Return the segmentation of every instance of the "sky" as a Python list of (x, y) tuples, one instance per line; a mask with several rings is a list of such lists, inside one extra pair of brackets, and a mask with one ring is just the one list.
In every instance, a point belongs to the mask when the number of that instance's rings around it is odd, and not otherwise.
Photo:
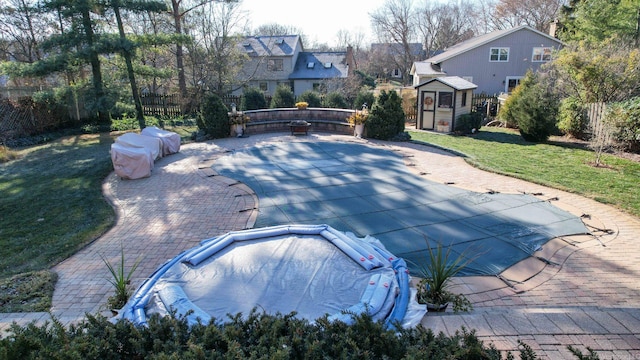
[(246, 0), (242, 0), (242, 7), (249, 12), (252, 29), (261, 25), (273, 23), (300, 28), (306, 36), (303, 40), (305, 48), (314, 43), (325, 43), (331, 46), (337, 44), (337, 33), (341, 30), (346, 30), (353, 33), (360, 32), (366, 34), (366, 41), (371, 42), (375, 40), (371, 29), (369, 14), (382, 6), (386, 0)]

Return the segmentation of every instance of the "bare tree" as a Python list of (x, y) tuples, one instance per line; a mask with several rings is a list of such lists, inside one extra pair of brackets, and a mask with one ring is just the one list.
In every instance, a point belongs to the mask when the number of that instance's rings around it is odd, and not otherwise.
[(550, 23), (556, 19), (562, 6), (566, 2), (563, 0), (529, 0), (525, 2), (518, 0), (497, 0), (495, 8), (495, 18), (499, 28), (509, 28), (523, 25), (527, 25), (542, 32), (548, 32)]
[(52, 20), (48, 14), (42, 14), (37, 8), (37, 3), (33, 0), (7, 0), (0, 9), (0, 36), (7, 41), (10, 45), (7, 49), (8, 53), (4, 56), (23, 62), (32, 63), (42, 59), (42, 54), (38, 46), (45, 36), (51, 29), (47, 22)]
[(408, 74), (413, 62), (417, 60), (412, 49), (411, 43), (417, 39), (417, 13), (415, 12), (412, 0), (387, 0), (381, 7), (370, 14), (371, 22), (378, 38), (382, 43), (399, 44), (403, 50), (397, 59), (398, 67), (404, 75)]
[(235, 81), (247, 55), (238, 51), (239, 34), (246, 33), (248, 21), (247, 14), (240, 7), (238, 3), (232, 2), (223, 2), (221, 3), (209, 3), (194, 12), (189, 24), (189, 30), (193, 31), (193, 45), (190, 49), (193, 86), (202, 90), (212, 91), (222, 95), (234, 90)]
[(361, 31), (352, 31), (345, 29), (340, 29), (336, 35), (337, 40), (336, 45), (336, 50), (345, 50), (348, 46), (352, 46), (356, 52), (362, 48), (363, 46), (366, 35)]
[[(239, 0), (171, 0), (171, 6), (169, 10), (171, 16), (173, 20), (175, 32), (178, 36), (183, 34), (183, 22), (185, 21), (185, 17), (191, 12), (208, 4), (216, 2), (236, 2)], [(179, 41), (176, 45), (176, 65), (178, 72), (178, 84), (180, 93), (182, 97), (187, 97), (187, 89), (184, 64), (184, 51), (182, 43)]]
[(462, 1), (458, 4), (454, 3), (445, 4), (437, 3), (426, 3), (424, 7), (419, 10), (418, 23), (418, 30), (422, 37), (423, 45), (428, 55), (437, 50), (443, 50), (460, 42), (471, 38), (476, 35), (476, 25), (473, 20), (475, 17), (468, 15), (476, 12), (475, 6), (471, 2)]

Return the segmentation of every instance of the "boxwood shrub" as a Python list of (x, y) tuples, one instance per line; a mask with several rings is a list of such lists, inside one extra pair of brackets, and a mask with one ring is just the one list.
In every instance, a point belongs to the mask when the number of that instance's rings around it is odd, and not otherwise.
[[(149, 319), (147, 327), (138, 327), (125, 320), (114, 323), (103, 317), (87, 315), (87, 319), (66, 329), (58, 320), (39, 326), (33, 323), (23, 327), (14, 324), (10, 329), (10, 334), (0, 340), (0, 357), (4, 359), (46, 359), (50, 358), (73, 359), (435, 359), (501, 359), (501, 353), (492, 345), (485, 346), (473, 332), (463, 328), (450, 337), (441, 333), (436, 336), (431, 330), (420, 327), (397, 331), (388, 330), (382, 322), (374, 322), (368, 315), (355, 316), (352, 326), (339, 321), (331, 322), (324, 318), (318, 319), (313, 323), (296, 317), (294, 313), (286, 315), (268, 315), (254, 311), (244, 316), (237, 314), (223, 322), (214, 319), (208, 324), (188, 325), (186, 320), (170, 316), (164, 317), (153, 316)], [(520, 359), (536, 359), (535, 354), (525, 344)]]

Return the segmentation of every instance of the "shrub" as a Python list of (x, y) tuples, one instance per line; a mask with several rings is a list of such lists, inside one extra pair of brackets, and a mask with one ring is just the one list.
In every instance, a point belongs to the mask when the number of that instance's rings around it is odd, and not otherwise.
[(640, 150), (640, 96), (626, 101), (615, 103), (608, 105), (603, 121), (609, 123), (612, 127), (612, 135), (616, 143), (618, 143), (622, 149), (636, 152)]
[(367, 136), (374, 139), (389, 140), (400, 133), (404, 132), (405, 116), (402, 106), (402, 100), (394, 90), (388, 92), (383, 90), (378, 97), (371, 109), (367, 125)]
[(230, 134), (230, 126), (228, 116), (228, 110), (220, 97), (215, 94), (211, 93), (204, 96), (197, 118), (197, 125), (200, 130), (210, 137), (215, 138), (219, 138), (228, 137)]
[(353, 104), (355, 109), (361, 109), (363, 104), (367, 104), (368, 107), (371, 108), (375, 101), (375, 96), (372, 91), (367, 90), (365, 89), (361, 89), (358, 93), (355, 99)]
[(517, 88), (507, 100), (505, 104), (508, 108), (503, 115), (508, 117), (509, 121), (515, 121), (522, 137), (527, 141), (538, 142), (546, 141), (549, 137), (556, 129), (556, 117), (558, 110), (558, 102), (557, 97), (548, 91), (539, 83), (536, 75), (529, 71), (525, 77)]
[(71, 125), (71, 120), (69, 116), (68, 104), (67, 99), (71, 94), (71, 90), (67, 87), (46, 91), (37, 92), (33, 94), (34, 110), (35, 115), (40, 121), (49, 123), (46, 130), (58, 129), (62, 127)]
[(322, 102), (322, 106), (326, 108), (330, 108), (345, 109), (349, 107), (346, 101), (342, 95), (338, 92), (331, 92), (325, 96)]
[[(322, 317), (313, 323), (290, 315), (265, 315), (254, 311), (249, 314), (231, 316), (226, 322), (214, 321), (208, 324), (189, 326), (186, 320), (169, 316), (163, 317), (151, 316), (146, 327), (138, 327), (124, 320), (113, 323), (105, 318), (88, 315), (86, 320), (67, 329), (57, 320), (42, 326), (32, 324), (22, 327), (16, 324), (11, 326), (9, 334), (0, 339), (0, 354), (7, 359), (54, 358), (139, 359), (193, 359), (197, 358), (276, 359), (343, 359), (347, 358), (378, 359), (502, 359), (501, 354), (493, 345), (485, 346), (475, 333), (462, 328), (452, 336), (436, 335), (430, 330), (420, 326), (410, 329), (388, 330), (383, 322), (374, 322), (369, 315), (354, 316), (353, 326), (339, 321), (331, 322)], [(525, 351), (521, 351), (520, 358), (527, 360), (536, 358), (536, 354), (524, 345)]]
[(558, 129), (564, 133), (572, 136), (576, 138), (584, 138), (585, 132), (588, 126), (588, 119), (586, 109), (583, 103), (577, 97), (569, 97), (562, 100), (560, 103), (558, 114)]
[(270, 108), (289, 108), (294, 107), (295, 103), (295, 97), (290, 87), (286, 85), (279, 85), (276, 90), (271, 100)]
[(317, 92), (310, 90), (303, 92), (298, 98), (299, 103), (300, 102), (306, 102), (308, 105), (308, 107), (321, 107), (322, 105), (322, 100), (320, 96)]
[(474, 112), (460, 115), (455, 121), (455, 125), (454, 132), (461, 134), (468, 134), (473, 133), (480, 130), (482, 124), (483, 118), (483, 114), (478, 112)]
[(17, 153), (6, 147), (2, 145), (0, 145), (0, 163), (2, 163), (10, 161), (18, 158), (18, 157)]
[(263, 93), (260, 89), (254, 87), (250, 87), (244, 91), (241, 101), (240, 108), (242, 111), (251, 110), (266, 109), (268, 106), (267, 102)]

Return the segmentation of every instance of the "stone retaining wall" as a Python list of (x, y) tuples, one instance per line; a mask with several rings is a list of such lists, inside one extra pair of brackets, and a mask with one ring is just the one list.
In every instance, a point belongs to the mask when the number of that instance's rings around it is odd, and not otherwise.
[(245, 111), (244, 114), (250, 116), (250, 121), (245, 125), (247, 133), (258, 133), (271, 132), (290, 131), (289, 123), (296, 120), (304, 120), (311, 124), (309, 132), (318, 131), (345, 134), (353, 134), (353, 128), (349, 124), (346, 119), (353, 114), (356, 110), (342, 109), (314, 108), (308, 108), (304, 110), (299, 110), (295, 108), (281, 108), (277, 109), (269, 109)]

